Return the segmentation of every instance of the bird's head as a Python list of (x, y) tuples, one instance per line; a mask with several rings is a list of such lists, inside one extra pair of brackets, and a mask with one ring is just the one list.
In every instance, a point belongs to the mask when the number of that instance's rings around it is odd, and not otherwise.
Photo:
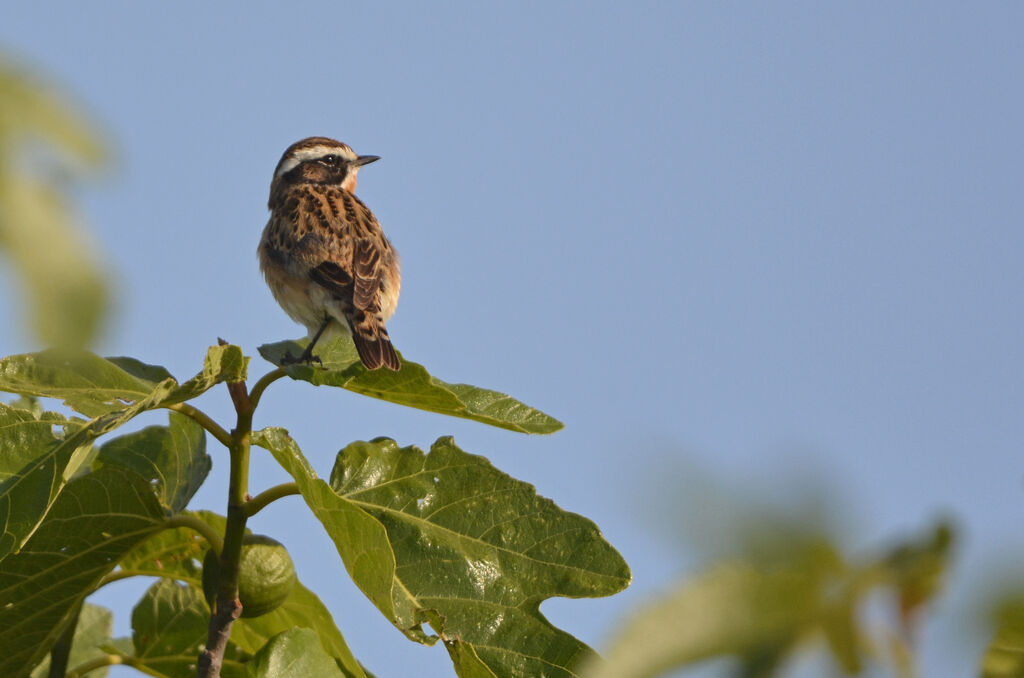
[(357, 155), (347, 144), (325, 137), (310, 137), (292, 144), (284, 153), (275, 170), (271, 185), (271, 195), (284, 186), (299, 184), (321, 184), (338, 186), (351, 192), (355, 191), (358, 171), (362, 166), (378, 160), (379, 156), (367, 155)]

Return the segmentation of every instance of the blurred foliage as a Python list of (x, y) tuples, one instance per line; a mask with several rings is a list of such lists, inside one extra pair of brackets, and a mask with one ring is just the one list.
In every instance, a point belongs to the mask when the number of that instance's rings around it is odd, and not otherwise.
[(17, 272), (23, 288), (21, 303), (35, 337), (45, 345), (79, 347), (92, 343), (110, 308), (108, 284), (102, 265), (72, 213), (67, 195), (72, 182), (105, 163), (106, 153), (98, 135), (67, 102), (8, 61), (0, 57), (0, 252)]
[[(695, 575), (686, 577), (623, 623), (607, 648), (604, 662), (589, 667), (586, 678), (646, 678), (722, 656), (734, 658), (733, 673), (738, 678), (765, 678), (782, 675), (794, 653), (822, 640), (841, 672), (850, 675), (861, 673), (873, 662), (889, 664), (895, 676), (914, 676), (912, 642), (916, 613), (938, 590), (950, 556), (954, 536), (949, 525), (940, 523), (921, 536), (905, 540), (892, 550), (864, 559), (845, 558), (834, 540), (811, 534), (800, 535), (795, 527), (777, 534), (773, 559), (750, 556), (721, 560)], [(892, 609), (893, 626), (879, 630), (871, 625), (865, 608), (878, 597)]]
[(982, 674), (983, 678), (1024, 678), (1024, 597), (1017, 596), (1002, 603), (995, 612), (996, 634), (988, 648), (983, 661)]

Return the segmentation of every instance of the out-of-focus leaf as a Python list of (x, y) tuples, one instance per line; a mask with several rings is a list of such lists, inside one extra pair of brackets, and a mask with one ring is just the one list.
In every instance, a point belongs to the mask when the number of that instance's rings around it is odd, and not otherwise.
[(62, 398), (74, 410), (96, 417), (47, 447), (42, 442), (21, 456), (31, 455), (31, 460), (0, 481), (0, 558), (17, 550), (32, 533), (66, 483), (90, 458), (92, 441), (122, 425), (142, 412), (184, 401), (196, 396), (220, 382), (244, 380), (247, 361), (237, 346), (214, 346), (209, 349), (202, 373), (179, 385), (172, 377), (154, 383), (139, 375), (152, 374), (161, 369), (126, 360), (108, 361), (86, 352), (50, 350), (41, 353), (13, 356), (0, 360), (0, 389), (35, 396)]
[(1005, 602), (996, 612), (996, 635), (987, 649), (982, 662), (981, 675), (985, 678), (1024, 678), (1024, 600), (1016, 599)]
[(97, 166), (105, 162), (108, 154), (93, 125), (87, 122), (62, 95), (33, 78), (25, 71), (14, 66), (9, 59), (0, 56), (0, 109), (4, 113), (0, 117), (0, 135), (31, 135), (42, 140), (75, 162), (90, 166)]
[[(100, 647), (111, 641), (113, 614), (105, 608), (85, 603), (80, 613), (73, 638), (67, 666), (69, 670), (78, 665), (106, 654)], [(31, 678), (48, 678), (51, 657), (47, 656), (32, 672)], [(109, 673), (105, 666), (89, 674), (91, 678), (103, 678)]]
[(106, 155), (98, 136), (68, 104), (23, 73), (0, 61), (0, 249), (20, 273), (26, 294), (23, 306), (30, 315), (35, 333), (45, 344), (78, 347), (91, 343), (108, 312), (109, 292), (103, 264), (73, 216), (63, 189), (69, 179), (102, 162)]
[(56, 641), (67, 613), (94, 589), (103, 576), (110, 572), (122, 556), (163, 527), (164, 513), (147, 483), (135, 473), (112, 466), (101, 469), (70, 482), (55, 502), (46, 519), (20, 552), (0, 561), (0, 676), (24, 676), (38, 663)]
[(799, 571), (763, 572), (742, 563), (720, 565), (703, 574), (685, 581), (644, 608), (624, 624), (606, 652), (604, 661), (593, 660), (583, 675), (587, 678), (634, 678), (655, 676), (670, 669), (721, 655), (744, 657), (763, 653), (763, 648), (788, 645), (817, 619), (820, 608), (818, 582)]
[[(181, 585), (168, 579), (161, 579), (151, 586), (134, 609), (132, 615), (133, 642), (135, 663), (168, 678), (193, 678), (196, 674), (196, 661), (208, 637), (209, 611), (200, 592), (190, 586)], [(245, 675), (243, 663), (247, 657), (229, 642), (220, 674), (226, 678), (240, 678)]]
[(270, 450), (298, 484), (305, 500), (333, 539), (351, 576), (384, 615), (410, 638), (428, 644), (434, 641), (422, 627), (428, 622), (445, 643), (461, 675), (482, 675), (485, 668), (497, 677), (539, 675), (562, 678), (576, 675), (580, 661), (593, 652), (580, 641), (552, 626), (539, 612), (540, 603), (551, 596), (594, 597), (613, 594), (628, 585), (631, 575), (620, 555), (605, 541), (593, 522), (560, 509), (551, 501), (537, 496), (533, 487), (496, 470), (485, 458), (462, 452), (449, 437), (437, 440), (428, 456), (415, 447), (400, 448), (391, 439), (353, 443), (340, 452), (329, 484), (317, 478), (291, 438), (282, 429), (266, 429), (253, 435), (253, 442)]
[(316, 633), (308, 628), (295, 628), (283, 632), (275, 636), (261, 649), (247, 666), (246, 677), (251, 678), (309, 678), (315, 676), (319, 678), (346, 678), (330, 656), (323, 651)]
[[(419, 409), (472, 420), (517, 432), (541, 434), (553, 433), (563, 428), (561, 422), (502, 393), (464, 384), (450, 384), (431, 376), (423, 366), (403, 359), (401, 370), (396, 372), (387, 369), (367, 370), (360, 362), (351, 339), (346, 336), (316, 346), (322, 365), (288, 364), (285, 369), (289, 377), (314, 384), (340, 387), (360, 394)], [(264, 358), (278, 366), (284, 366), (288, 355), (300, 355), (308, 341), (286, 341), (260, 346), (259, 351)]]
[(922, 538), (905, 542), (892, 549), (883, 562), (883, 566), (889, 573), (897, 589), (900, 600), (900, 611), (906, 625), (910, 623), (909, 617), (914, 611), (933, 597), (940, 589), (948, 566), (953, 544), (953, 529), (947, 522), (940, 522), (929, 534)]
[(186, 416), (170, 412), (170, 427), (156, 426), (148, 427), (140, 431), (116, 438), (102, 446), (97, 459), (104, 464), (112, 463), (131, 469), (151, 482), (162, 504), (174, 514), (182, 510), (204, 481), (212, 466), (211, 458), (206, 454), (205, 433), (201, 426)]

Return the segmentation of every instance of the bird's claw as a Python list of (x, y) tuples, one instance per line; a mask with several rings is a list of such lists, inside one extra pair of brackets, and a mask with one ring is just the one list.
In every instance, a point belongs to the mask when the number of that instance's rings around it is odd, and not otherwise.
[(290, 351), (287, 351), (281, 359), (281, 365), (284, 366), (296, 364), (307, 364), (318, 363), (322, 368), (323, 364), (321, 358), (315, 355), (311, 355), (308, 350), (296, 358)]

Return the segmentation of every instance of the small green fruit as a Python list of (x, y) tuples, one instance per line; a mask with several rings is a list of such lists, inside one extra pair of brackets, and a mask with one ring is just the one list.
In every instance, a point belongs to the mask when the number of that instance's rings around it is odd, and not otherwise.
[[(243, 539), (242, 555), (239, 576), (239, 599), (243, 607), (241, 616), (251, 618), (266, 614), (277, 608), (287, 599), (297, 580), (291, 558), (284, 546), (272, 538), (262, 535), (246, 535)], [(220, 575), (220, 562), (212, 549), (207, 552), (203, 562), (202, 586), (207, 601), (213, 609)]]

